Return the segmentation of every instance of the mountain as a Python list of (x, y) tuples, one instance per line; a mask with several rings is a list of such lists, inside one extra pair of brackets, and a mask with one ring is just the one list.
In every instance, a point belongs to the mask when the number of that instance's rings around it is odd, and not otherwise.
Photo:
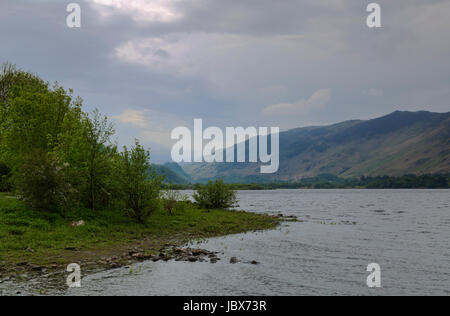
[(260, 175), (259, 164), (251, 163), (217, 163), (211, 164), (201, 163), (183, 164), (183, 170), (191, 177), (194, 182), (204, 182), (210, 179), (223, 178), (226, 182), (253, 183), (261, 183), (277, 181), (297, 181), (306, 177), (312, 177), (324, 174), (330, 174), (345, 178), (386, 175), (395, 176), (411, 174), (445, 173), (450, 172), (450, 112), (444, 113), (435, 113), (423, 111), (417, 112), (403, 112), (397, 111), (388, 115), (370, 120), (352, 120), (328, 126), (320, 126), (300, 128), (280, 133), (280, 168), (277, 173), (270, 175)]
[(190, 184), (192, 181), (191, 177), (181, 168), (181, 166), (176, 163), (167, 163), (163, 165), (158, 165), (156, 164), (152, 165), (153, 169), (155, 170), (158, 175), (164, 175), (165, 177), (165, 182), (167, 183), (178, 184)]

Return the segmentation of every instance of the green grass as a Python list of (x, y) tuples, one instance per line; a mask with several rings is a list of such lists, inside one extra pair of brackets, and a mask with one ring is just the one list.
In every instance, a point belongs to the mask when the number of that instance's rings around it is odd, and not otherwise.
[[(147, 251), (154, 252), (167, 245), (179, 245), (186, 242), (205, 238), (265, 229), (275, 228), (279, 222), (276, 218), (266, 215), (233, 211), (188, 209), (171, 216), (162, 210), (157, 212), (151, 217), (146, 225), (136, 224), (121, 212), (117, 210), (105, 210), (93, 213), (86, 209), (80, 209), (70, 214), (65, 218), (59, 215), (32, 211), (14, 197), (0, 193), (0, 265), (13, 265), (23, 262), (39, 265), (66, 264), (74, 262), (98, 261), (101, 257), (118, 255), (134, 247), (141, 247)], [(71, 220), (84, 220), (87, 225), (73, 228), (69, 225)]]

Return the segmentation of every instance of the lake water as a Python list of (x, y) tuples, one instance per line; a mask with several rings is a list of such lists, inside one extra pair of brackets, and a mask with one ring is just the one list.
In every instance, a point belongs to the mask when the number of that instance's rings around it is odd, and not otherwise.
[[(240, 208), (248, 211), (298, 216), (299, 222), (288, 222), (275, 230), (216, 238), (196, 246), (221, 253), (219, 263), (147, 262), (136, 264), (130, 269), (120, 269), (94, 274), (83, 278), (83, 288), (69, 290), (62, 294), (73, 295), (446, 295), (450, 295), (450, 195), (448, 190), (279, 190), (275, 191), (239, 191)], [(378, 263), (381, 268), (381, 288), (371, 289), (366, 286), (367, 266), (371, 263)], [(230, 264), (229, 259), (234, 256), (241, 261), (236, 264)], [(259, 261), (259, 265), (248, 264), (253, 260)]]

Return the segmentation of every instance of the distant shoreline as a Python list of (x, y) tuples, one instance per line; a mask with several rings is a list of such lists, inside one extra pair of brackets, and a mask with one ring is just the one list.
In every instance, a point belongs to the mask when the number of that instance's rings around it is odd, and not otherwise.
[[(284, 182), (262, 183), (230, 183), (231, 187), (236, 190), (264, 190), (287, 189), (450, 189), (450, 173), (446, 174), (412, 175), (407, 175), (396, 177), (385, 176), (352, 178), (342, 178), (332, 175), (320, 175), (316, 177), (309, 178), (305, 178), (298, 182)], [(197, 184), (173, 184), (172, 188), (180, 190), (194, 190)]]

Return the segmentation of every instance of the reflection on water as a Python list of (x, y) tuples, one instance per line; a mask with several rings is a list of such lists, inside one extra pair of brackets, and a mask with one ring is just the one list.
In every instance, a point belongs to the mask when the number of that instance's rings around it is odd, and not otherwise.
[[(66, 291), (68, 295), (321, 295), (412, 295), (417, 294), (450, 295), (450, 196), (448, 190), (281, 190), (277, 191), (240, 191), (240, 208), (256, 212), (280, 213), (298, 216), (299, 222), (284, 224), (276, 230), (211, 239), (198, 247), (223, 253), (218, 263), (154, 262), (139, 263), (128, 269), (120, 269), (91, 275), (83, 279), (83, 288)], [(370, 289), (366, 287), (367, 265), (373, 262), (379, 263), (382, 270), (382, 289)], [(236, 264), (229, 264), (229, 258), (235, 256), (241, 261)], [(259, 261), (260, 265), (250, 265), (251, 260)]]

